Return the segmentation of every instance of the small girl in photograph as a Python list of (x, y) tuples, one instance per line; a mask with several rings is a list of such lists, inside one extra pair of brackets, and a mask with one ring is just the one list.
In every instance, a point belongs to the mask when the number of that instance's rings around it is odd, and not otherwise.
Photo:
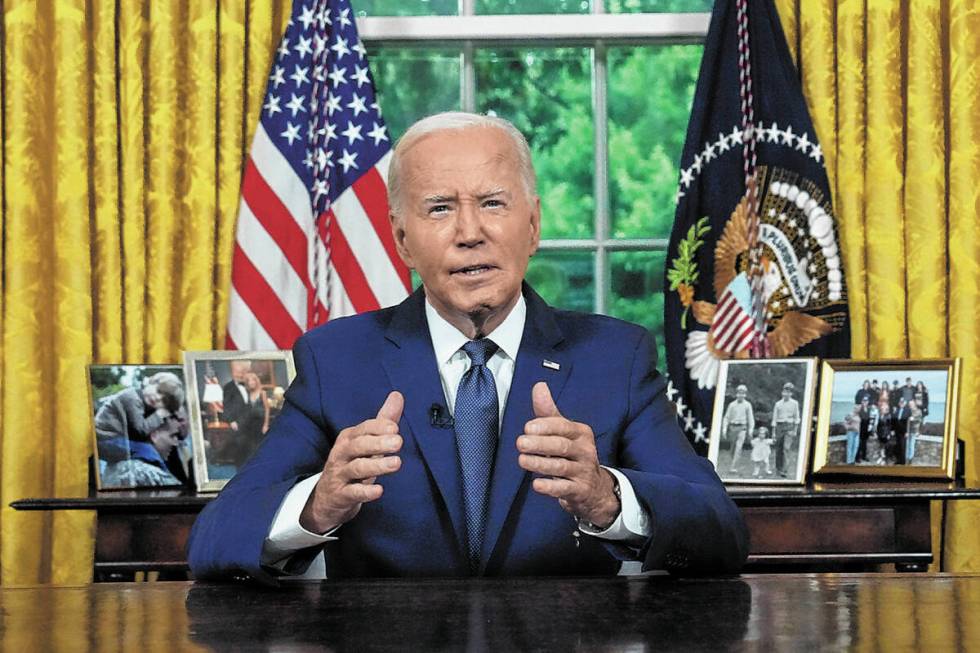
[(770, 459), (771, 455), (771, 447), (774, 443), (774, 439), (769, 437), (768, 431), (766, 427), (760, 426), (751, 441), (751, 459), (754, 464), (754, 468), (753, 477), (757, 478), (761, 476), (762, 469), (764, 464), (766, 474), (771, 475)]

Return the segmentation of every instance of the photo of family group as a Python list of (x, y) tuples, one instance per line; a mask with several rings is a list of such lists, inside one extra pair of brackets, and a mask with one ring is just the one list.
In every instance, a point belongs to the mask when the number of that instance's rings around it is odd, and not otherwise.
[(727, 483), (803, 483), (806, 469), (816, 370), (816, 358), (726, 361), (721, 368), (715, 402), (708, 456), (722, 480)]
[(97, 489), (126, 489), (139, 487), (194, 486), (192, 454), (183, 371), (180, 366), (168, 365), (90, 365), (88, 369), (95, 437), (95, 476)]
[(951, 400), (955, 395), (957, 366), (951, 361), (929, 361), (874, 365), (827, 361), (824, 365), (815, 471), (874, 473), (876, 468), (900, 473), (903, 468), (943, 470), (951, 464), (952, 438), (949, 427)]

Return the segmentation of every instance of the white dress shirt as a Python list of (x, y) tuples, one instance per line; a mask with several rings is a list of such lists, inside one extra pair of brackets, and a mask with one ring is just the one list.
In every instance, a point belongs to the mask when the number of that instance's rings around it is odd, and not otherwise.
[[(300, 515), (314, 489), (320, 474), (316, 474), (298, 483), (288, 492), (278, 510), (263, 548), (262, 559), (264, 564), (282, 567), (290, 555), (302, 549), (319, 545), (335, 539), (336, 528), (325, 534), (317, 534), (304, 529), (299, 523)], [(448, 408), (453, 414), (459, 382), (472, 363), (461, 347), (470, 339), (440, 316), (427, 299), (425, 308), (429, 331)], [(522, 339), (526, 317), (526, 302), (522, 295), (505, 320), (488, 336), (499, 348), (486, 364), (494, 378), (498, 395), (498, 425), (501, 423), (512, 383), (516, 359)], [(607, 529), (597, 530), (584, 523), (579, 524), (579, 530), (587, 535), (639, 546), (651, 533), (649, 516), (640, 504), (628, 479), (618, 470), (605, 467), (617, 479), (620, 488), (621, 512)], [(322, 577), (322, 555), (303, 577)]]

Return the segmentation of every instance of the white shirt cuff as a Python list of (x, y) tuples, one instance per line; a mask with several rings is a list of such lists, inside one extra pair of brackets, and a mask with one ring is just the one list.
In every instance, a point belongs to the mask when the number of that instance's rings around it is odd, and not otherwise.
[(612, 541), (621, 541), (629, 545), (640, 546), (647, 540), (652, 532), (649, 516), (639, 502), (628, 478), (616, 469), (602, 466), (615, 477), (619, 485), (620, 493), (621, 511), (612, 524), (607, 528), (602, 530), (590, 528), (585, 522), (579, 522), (579, 530), (588, 535)]
[(268, 535), (264, 542), (261, 559), (263, 564), (281, 569), (290, 556), (303, 549), (324, 544), (324, 543), (338, 539), (332, 536), (336, 528), (322, 535), (311, 532), (300, 525), (300, 516), (320, 477), (320, 472), (298, 483), (287, 493), (279, 507)]

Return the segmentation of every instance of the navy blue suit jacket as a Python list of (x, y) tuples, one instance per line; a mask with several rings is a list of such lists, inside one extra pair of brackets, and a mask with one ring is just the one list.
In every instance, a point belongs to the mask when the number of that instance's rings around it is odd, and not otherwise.
[[(400, 390), (406, 401), (399, 427), (404, 440), (401, 470), (378, 478), (385, 490), (381, 500), (365, 504), (357, 516), (337, 531), (338, 540), (324, 546), (329, 576), (438, 576), (467, 574), (461, 483), (453, 429), (433, 425), (431, 406), (446, 404), (424, 312), (424, 296), (421, 289), (398, 306), (331, 322), (299, 338), (294, 349), (297, 376), (286, 395), (286, 404), (257, 452), (199, 516), (189, 540), (189, 564), (197, 579), (213, 579), (245, 576), (269, 583), (277, 572), (260, 565), (261, 551), (277, 509), (287, 492), (300, 480), (320, 471), (339, 431), (374, 417), (390, 391)], [(516, 439), (532, 416), (531, 387), (545, 380), (563, 416), (592, 427), (600, 462), (624, 472), (653, 521), (653, 535), (638, 553), (646, 568), (717, 572), (736, 572), (747, 556), (747, 534), (740, 515), (708, 461), (696, 455), (680, 431), (661, 376), (655, 370), (655, 346), (645, 329), (616, 319), (551, 309), (526, 284), (527, 316), (494, 464), (482, 570), (485, 575), (554, 574), (614, 574), (622, 558), (636, 556), (636, 551), (584, 535), (578, 537), (576, 521), (556, 500), (531, 490), (532, 475), (518, 467)], [(308, 550), (294, 555), (289, 565), (301, 570), (318, 550)], [(559, 364), (559, 369), (542, 365), (545, 360)]]

